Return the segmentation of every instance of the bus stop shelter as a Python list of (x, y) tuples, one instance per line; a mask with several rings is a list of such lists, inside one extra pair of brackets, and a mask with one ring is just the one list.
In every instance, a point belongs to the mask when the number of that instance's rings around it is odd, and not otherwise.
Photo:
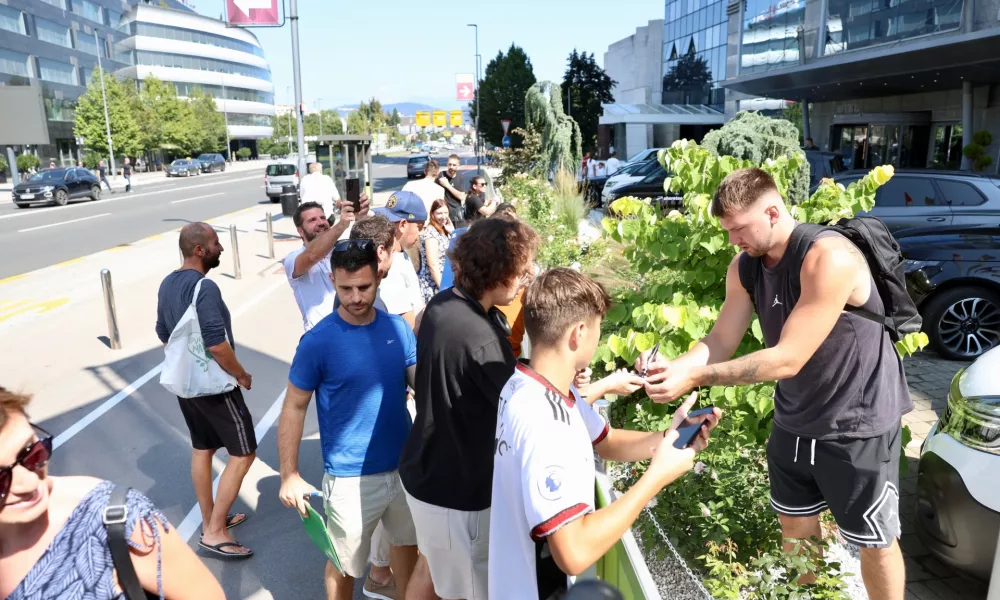
[[(307, 145), (312, 144), (315, 149), (316, 160), (322, 164), (324, 173), (332, 176), (342, 197), (346, 197), (346, 179), (359, 179), (360, 189), (364, 190), (370, 186), (368, 194), (371, 196), (374, 189), (374, 178), (372, 166), (372, 149), (373, 137), (364, 135), (324, 135), (322, 136), (306, 136), (304, 139)], [(289, 143), (289, 137), (278, 138), (279, 143)]]

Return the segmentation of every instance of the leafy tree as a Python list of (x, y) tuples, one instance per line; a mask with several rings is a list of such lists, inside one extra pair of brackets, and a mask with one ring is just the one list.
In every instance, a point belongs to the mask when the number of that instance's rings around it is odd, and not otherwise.
[(398, 127), (401, 123), (401, 116), (396, 108), (393, 108), (393, 111), (389, 119), (389, 124), (394, 127)]
[(7, 161), (4, 157), (0, 156), (0, 175), (6, 174), (5, 173), (9, 166)]
[(579, 125), (563, 111), (559, 87), (553, 82), (546, 81), (537, 83), (530, 87), (525, 96), (525, 115), (529, 126), (541, 131), (542, 138), (541, 159), (542, 166), (546, 173), (551, 170), (554, 174), (562, 169), (574, 174), (581, 163), (581, 135)]
[(36, 168), (39, 166), (40, 162), (39, 158), (35, 155), (30, 153), (24, 153), (16, 157), (17, 167), (18, 171), (23, 172), (29, 172), (32, 168)]
[(361, 102), (358, 108), (348, 114), (347, 123), (347, 128), (349, 134), (356, 135), (373, 135), (379, 133), (385, 133), (388, 128), (391, 117), (385, 113), (379, 100), (375, 98), (371, 98), (369, 102)]
[[(502, 51), (488, 64), (476, 95), (470, 105), (471, 114), (474, 121), (477, 117), (477, 98), (482, 112), (479, 124), (481, 134), (485, 140), (497, 146), (501, 145), (504, 133), (500, 120), (507, 119), (511, 120), (511, 130), (526, 127), (525, 113), (525, 95), (530, 87), (536, 83), (531, 62), (524, 50), (512, 44), (505, 55)], [(512, 139), (512, 145), (517, 146), (521, 143), (520, 137), (515, 135)]]
[(195, 88), (190, 95), (189, 100), (193, 124), (198, 135), (194, 139), (193, 148), (189, 151), (193, 154), (219, 151), (225, 149), (225, 153), (228, 159), (229, 150), (226, 146), (226, 129), (225, 118), (222, 112), (218, 110), (214, 98), (206, 92), (200, 88)]
[(177, 97), (176, 88), (172, 83), (166, 83), (154, 77), (144, 79), (139, 98), (139, 108), (136, 112), (136, 119), (140, 129), (140, 140), (143, 150), (154, 150), (162, 147), (175, 148), (182, 154), (197, 152), (201, 147), (203, 132), (199, 129), (200, 125), (195, 118), (192, 105)]
[(561, 87), (564, 105), (569, 95), (569, 114), (579, 125), (584, 149), (596, 149), (598, 122), (602, 112), (601, 105), (613, 102), (612, 90), (616, 84), (596, 62), (593, 54), (579, 53), (574, 49), (567, 59), (568, 64)]
[(237, 150), (236, 154), (239, 159), (244, 160), (249, 159), (252, 153), (251, 149), (247, 147), (242, 147)]
[(785, 109), (779, 112), (778, 117), (792, 123), (797, 128), (799, 140), (804, 143), (803, 134), (803, 112), (801, 103), (797, 102), (792, 102), (787, 105)]
[(682, 101), (675, 103), (688, 103), (688, 97), (692, 95), (705, 95), (711, 87), (712, 77), (711, 71), (707, 62), (704, 58), (696, 55), (692, 50), (681, 56), (663, 79), (663, 92), (665, 97), (671, 93), (679, 93), (684, 95)]
[[(125, 156), (136, 155), (142, 151), (142, 134), (136, 117), (139, 110), (138, 97), (134, 85), (121, 81), (109, 74), (103, 72), (103, 79), (107, 97), (108, 117), (115, 154)], [(101, 86), (102, 72), (96, 71), (86, 91), (77, 101), (73, 135), (84, 138), (86, 147), (106, 157), (109, 152), (105, 122)]]

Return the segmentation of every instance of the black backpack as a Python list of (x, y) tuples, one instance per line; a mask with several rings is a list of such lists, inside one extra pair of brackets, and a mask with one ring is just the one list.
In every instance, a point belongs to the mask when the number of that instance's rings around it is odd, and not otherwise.
[[(920, 332), (922, 319), (907, 291), (904, 270), (904, 260), (899, 246), (882, 221), (873, 217), (855, 217), (848, 219), (842, 219), (829, 227), (801, 222), (794, 228), (786, 252), (790, 252), (795, 258), (794, 264), (800, 267), (811, 244), (820, 233), (828, 230), (840, 233), (853, 243), (861, 252), (865, 258), (885, 310), (884, 315), (871, 312), (857, 307), (845, 306), (845, 310), (867, 319), (883, 324), (889, 332), (891, 339), (895, 342), (910, 333)], [(739, 274), (742, 285), (748, 292), (756, 307), (755, 294), (756, 283), (761, 274), (762, 260), (744, 254), (739, 261)], [(793, 268), (791, 273), (793, 287), (797, 293), (800, 289), (800, 268)]]

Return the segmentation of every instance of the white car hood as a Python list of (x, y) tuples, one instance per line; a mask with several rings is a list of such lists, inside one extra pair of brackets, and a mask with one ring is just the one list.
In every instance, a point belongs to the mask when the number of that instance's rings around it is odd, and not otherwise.
[(969, 366), (961, 376), (959, 382), (959, 390), (964, 397), (971, 398), (977, 398), (993, 396), (1000, 396), (1000, 379), (997, 375), (1000, 370), (1000, 345), (984, 353)]

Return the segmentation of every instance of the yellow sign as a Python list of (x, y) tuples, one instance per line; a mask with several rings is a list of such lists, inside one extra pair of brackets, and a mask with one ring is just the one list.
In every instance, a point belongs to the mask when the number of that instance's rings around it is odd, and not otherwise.
[(433, 112), (433, 123), (435, 127), (446, 127), (446, 112), (444, 111), (437, 110)]
[(450, 126), (454, 128), (455, 127), (461, 127), (463, 124), (463, 112), (460, 110), (450, 111)]
[(442, 132), (442, 135), (447, 138), (452, 136), (452, 131), (447, 129)]
[(430, 112), (426, 111), (417, 111), (415, 114), (415, 119), (417, 127), (426, 127), (430, 126), (431, 122), (431, 116)]

